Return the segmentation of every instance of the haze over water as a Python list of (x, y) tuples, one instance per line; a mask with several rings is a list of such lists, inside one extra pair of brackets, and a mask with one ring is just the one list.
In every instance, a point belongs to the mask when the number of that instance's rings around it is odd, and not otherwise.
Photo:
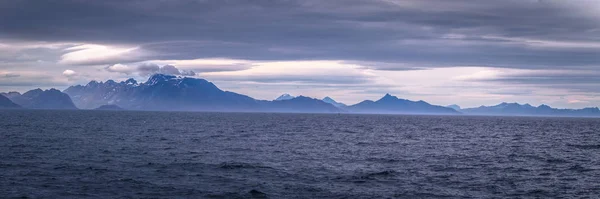
[(162, 197), (185, 198), (492, 198), (532, 198), (597, 197), (600, 193), (600, 119), (581, 118), (439, 116), (417, 116), (325, 114), (220, 113), (101, 111), (47, 111), (20, 110), (0, 112), (0, 192), (3, 197), (54, 198)]

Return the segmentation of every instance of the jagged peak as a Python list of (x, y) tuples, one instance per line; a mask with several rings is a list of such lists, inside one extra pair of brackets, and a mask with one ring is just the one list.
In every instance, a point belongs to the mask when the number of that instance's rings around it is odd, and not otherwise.
[(62, 92), (60, 90), (53, 88), (51, 88), (45, 91), (49, 92)]
[(91, 86), (96, 85), (101, 83), (95, 80), (91, 80), (87, 85), (87, 86)]
[(520, 104), (515, 102), (510, 103), (504, 102), (500, 103), (502, 104), (498, 104), (498, 106), (510, 106), (508, 105), (517, 106), (524, 106)]
[(298, 98), (299, 99), (315, 99), (307, 96), (300, 95), (296, 97), (294, 97), (294, 99)]
[(31, 90), (30, 90), (22, 94), (25, 96), (36, 95), (43, 92), (44, 91), (40, 88), (35, 89)]
[(130, 85), (137, 85), (138, 83), (135, 79), (131, 78), (128, 79), (123, 82), (124, 83)]
[(150, 85), (154, 85), (160, 82), (168, 81), (168, 80), (177, 78), (176, 76), (163, 74), (157, 74), (159, 73), (155, 74), (154, 74), (151, 76), (149, 78), (146, 82), (145, 84)]
[(385, 94), (387, 95), (385, 95), (379, 100), (377, 101), (384, 101), (393, 100), (397, 100), (399, 99), (395, 96), (393, 96), (388, 93)]

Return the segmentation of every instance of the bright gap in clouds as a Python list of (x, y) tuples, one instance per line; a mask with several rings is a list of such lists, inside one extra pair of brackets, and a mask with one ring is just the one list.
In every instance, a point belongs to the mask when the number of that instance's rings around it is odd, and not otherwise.
[(65, 49), (66, 53), (61, 56), (59, 63), (69, 65), (90, 65), (107, 63), (114, 62), (130, 61), (138, 59), (146, 55), (147, 52), (143, 52), (139, 47), (121, 47), (109, 46), (94, 44), (82, 44), (84, 45), (79, 45)]

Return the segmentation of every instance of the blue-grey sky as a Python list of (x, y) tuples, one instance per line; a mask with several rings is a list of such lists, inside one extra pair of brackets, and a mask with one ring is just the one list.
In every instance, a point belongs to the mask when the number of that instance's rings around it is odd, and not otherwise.
[(35, 0), (0, 0), (0, 92), (13, 90), (24, 91), (38, 87), (63, 89), (72, 84), (83, 84), (91, 80), (124, 79), (132, 77), (142, 81), (149, 74), (158, 72), (199, 77), (215, 82), (219, 87), (261, 99), (272, 99), (283, 93), (321, 98), (326, 96), (350, 104), (366, 99), (376, 99), (387, 93), (413, 100), (423, 100), (436, 104), (458, 104), (464, 107), (495, 104), (506, 101), (569, 108), (600, 106), (600, 1), (596, 0), (300, 0), (207, 0), (133, 1), (111, 0), (96, 1), (74, 0), (39, 1)]

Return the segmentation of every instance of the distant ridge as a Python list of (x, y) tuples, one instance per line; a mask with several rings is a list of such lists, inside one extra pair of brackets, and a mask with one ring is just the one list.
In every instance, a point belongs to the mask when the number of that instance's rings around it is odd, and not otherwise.
[(108, 80), (106, 82), (92, 81), (85, 85), (78, 85), (72, 86), (61, 92), (55, 89), (44, 90), (40, 89), (31, 90), (23, 94), (16, 92), (1, 93), (0, 108), (57, 109), (74, 109), (117, 110), (123, 109), (128, 110), (185, 111), (245, 112), (280, 112), (303, 113), (355, 113), (378, 114), (411, 114), (434, 115), (456, 115), (460, 114), (475, 115), (532, 116), (561, 116), (584, 117), (600, 117), (600, 109), (596, 107), (577, 109), (558, 109), (545, 105), (541, 105), (536, 107), (529, 104), (507, 103), (506, 102), (492, 106), (484, 106), (464, 109), (457, 105), (441, 106), (430, 104), (424, 101), (413, 101), (401, 98), (388, 94), (376, 101), (366, 100), (354, 105), (347, 105), (336, 101), (330, 97), (325, 97), (321, 100), (303, 96), (296, 97), (289, 94), (284, 94), (272, 101), (254, 99), (245, 95), (222, 90), (212, 83), (203, 79), (160, 74), (153, 74), (146, 82), (140, 83), (133, 79), (129, 79), (119, 82)]
[(330, 104), (317, 99), (307, 97), (303, 96), (299, 96), (288, 100), (277, 100), (270, 102), (266, 102), (265, 107), (267, 111), (280, 112), (307, 113), (339, 113), (343, 111)]
[(374, 113), (397, 114), (427, 114), (450, 115), (454, 115), (461, 113), (451, 108), (433, 105), (423, 101), (412, 101), (404, 99), (400, 99), (395, 96), (389, 95), (391, 94), (387, 94), (379, 100), (375, 101), (366, 100), (357, 104), (347, 107), (347, 111), (348, 110), (352, 112), (363, 113)]
[(18, 109), (22, 108), (21, 106), (13, 102), (7, 97), (4, 94), (0, 95), (0, 109)]
[(583, 117), (600, 116), (600, 110), (596, 107), (587, 108), (581, 109), (558, 109), (545, 105), (541, 105), (537, 107), (531, 106), (530, 104), (508, 103), (505, 102), (494, 106), (482, 106), (475, 108), (469, 108), (460, 110), (465, 113), (473, 115), (504, 115), (527, 116), (579, 116)]
[(326, 97), (322, 99), (322, 101), (333, 105), (337, 107), (343, 108), (348, 106), (347, 105), (342, 103), (340, 103), (336, 101), (329, 97)]
[(21, 94), (17, 92), (11, 92), (6, 95), (10, 100), (19, 105), (25, 108), (32, 109), (77, 109), (70, 97), (66, 94), (60, 91), (55, 89), (43, 90), (38, 88)]

